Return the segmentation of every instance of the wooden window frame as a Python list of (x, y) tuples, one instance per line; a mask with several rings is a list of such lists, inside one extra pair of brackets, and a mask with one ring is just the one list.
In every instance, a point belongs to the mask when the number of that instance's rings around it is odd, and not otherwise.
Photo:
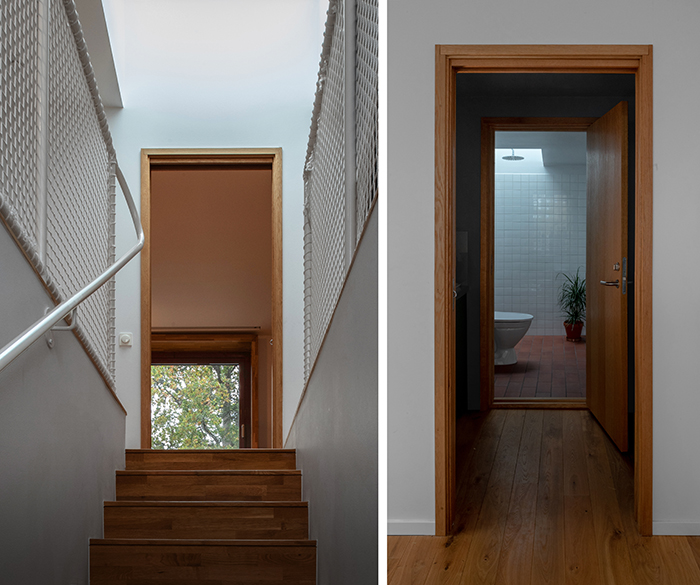
[(435, 144), (435, 479), (435, 506), (436, 534), (447, 535), (452, 529), (456, 483), (455, 319), (453, 300), (453, 281), (455, 273), (456, 73), (626, 73), (635, 75), (636, 103), (635, 151), (635, 253), (636, 263), (635, 286), (635, 419), (634, 486), (635, 519), (642, 535), (652, 535), (653, 488), (652, 385), (652, 259), (653, 158), (652, 139), (653, 120), (652, 45), (436, 45)]
[[(151, 449), (151, 391), (150, 387), (151, 343), (152, 326), (151, 321), (151, 173), (152, 167), (185, 166), (194, 168), (204, 166), (247, 167), (253, 165), (272, 169), (272, 338), (274, 343), (272, 354), (272, 448), (283, 448), (283, 268), (282, 257), (282, 148), (264, 148), (254, 149), (232, 148), (228, 149), (141, 149), (141, 217), (145, 239), (144, 247), (141, 253), (141, 449)], [(257, 425), (253, 422), (253, 436), (257, 438)], [(253, 415), (255, 422), (255, 409)]]
[(240, 424), (247, 425), (239, 448), (257, 448), (259, 444), (258, 356), (258, 340), (256, 334), (242, 334), (234, 332), (187, 329), (154, 329), (151, 338), (151, 364), (198, 364), (205, 365), (213, 363), (239, 363), (243, 366), (240, 377), (241, 390), (239, 400)]

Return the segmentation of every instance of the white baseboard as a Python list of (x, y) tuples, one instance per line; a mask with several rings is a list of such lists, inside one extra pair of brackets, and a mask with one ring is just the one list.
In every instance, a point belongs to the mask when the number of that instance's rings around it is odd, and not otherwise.
[(700, 536), (700, 522), (653, 522), (653, 535), (668, 536)]
[(388, 520), (387, 533), (389, 535), (427, 535), (431, 536), (435, 535), (435, 521), (426, 521), (414, 520), (410, 521), (404, 520)]

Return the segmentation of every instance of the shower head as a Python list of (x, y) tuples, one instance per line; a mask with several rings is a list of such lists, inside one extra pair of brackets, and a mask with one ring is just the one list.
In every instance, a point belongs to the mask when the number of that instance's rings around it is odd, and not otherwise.
[(514, 161), (524, 160), (524, 157), (520, 156), (516, 156), (514, 153), (514, 149), (511, 149), (512, 153), (511, 155), (502, 157), (503, 160)]

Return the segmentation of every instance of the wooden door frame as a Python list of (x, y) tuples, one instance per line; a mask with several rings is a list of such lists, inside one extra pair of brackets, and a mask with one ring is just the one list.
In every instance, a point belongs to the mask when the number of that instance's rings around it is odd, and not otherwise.
[(635, 418), (634, 485), (635, 519), (642, 535), (652, 535), (653, 484), (652, 465), (652, 330), (652, 171), (653, 159), (652, 140), (652, 45), (436, 45), (435, 144), (435, 491), (436, 535), (450, 534), (454, 515), (456, 453), (455, 348), (455, 318), (453, 300), (453, 280), (455, 275), (456, 79), (456, 73), (626, 73), (635, 75), (636, 100), (635, 153), (635, 251), (636, 265), (634, 289), (635, 315)]
[(274, 347), (272, 354), (272, 448), (281, 448), (283, 439), (282, 413), (283, 381), (283, 306), (282, 221), (282, 148), (259, 148), (255, 149), (231, 148), (227, 149), (141, 149), (141, 217), (145, 239), (141, 256), (141, 448), (151, 449), (150, 390), (151, 327), (151, 249), (150, 245), (151, 223), (151, 190), (150, 171), (153, 166), (188, 165), (195, 167), (201, 165), (218, 165), (232, 167), (239, 165), (262, 165), (270, 168), (272, 172), (272, 335)]
[(520, 408), (586, 408), (586, 398), (495, 400), (494, 395), (494, 245), (494, 225), (495, 187), (494, 182), (495, 148), (495, 132), (500, 131), (559, 131), (563, 132), (586, 131), (590, 125), (598, 119), (594, 117), (507, 117), (497, 118), (482, 118), (481, 127), (481, 198), (480, 211), (481, 215), (480, 230), (480, 317), (479, 321), (480, 341), (480, 401), (482, 411), (495, 407)]

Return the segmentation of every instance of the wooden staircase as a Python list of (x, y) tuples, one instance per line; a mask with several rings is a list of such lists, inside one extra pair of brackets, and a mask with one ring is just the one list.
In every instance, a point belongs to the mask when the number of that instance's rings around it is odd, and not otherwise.
[(308, 505), (301, 501), (301, 472), (296, 469), (295, 450), (246, 449), (242, 450), (126, 450), (126, 470), (116, 472), (116, 502), (104, 502), (104, 539), (90, 540), (90, 581), (92, 585), (106, 585), (127, 583), (188, 585), (201, 582), (211, 585), (235, 584), (239, 585), (272, 584), (316, 585), (316, 542), (308, 539)]

